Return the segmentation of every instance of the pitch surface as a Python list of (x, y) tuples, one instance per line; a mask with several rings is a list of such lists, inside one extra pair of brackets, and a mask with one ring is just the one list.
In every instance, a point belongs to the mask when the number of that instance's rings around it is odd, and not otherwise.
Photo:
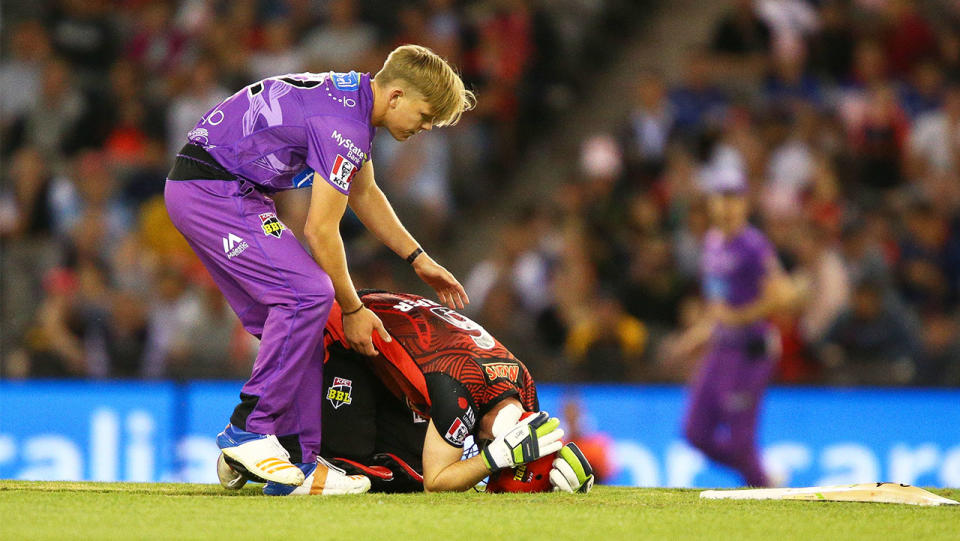
[[(263, 497), (254, 485), (237, 492), (228, 492), (215, 485), (41, 482), (0, 481), (0, 539), (324, 539), (451, 540), (532, 539), (605, 541), (615, 539), (773, 539), (777, 541), (821, 539), (957, 539), (960, 510), (954, 507), (926, 508), (885, 504), (751, 501), (701, 501), (696, 490), (680, 490), (598, 487), (588, 496), (545, 494), (528, 495), (436, 494), (277, 498)], [(960, 498), (960, 489), (933, 491), (954, 499)]]

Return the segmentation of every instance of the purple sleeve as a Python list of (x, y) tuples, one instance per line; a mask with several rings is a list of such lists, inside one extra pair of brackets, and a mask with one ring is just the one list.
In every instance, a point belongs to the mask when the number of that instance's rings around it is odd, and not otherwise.
[(336, 116), (315, 116), (306, 120), (307, 136), (307, 165), (319, 174), (332, 186), (345, 195), (349, 195), (350, 187), (356, 175), (369, 155), (369, 145), (366, 125)]

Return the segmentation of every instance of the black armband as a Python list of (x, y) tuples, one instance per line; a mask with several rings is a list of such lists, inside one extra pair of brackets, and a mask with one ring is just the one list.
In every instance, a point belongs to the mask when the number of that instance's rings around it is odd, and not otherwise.
[(416, 248), (411, 254), (406, 257), (406, 262), (409, 264), (413, 264), (417, 257), (423, 253), (424, 252), (421, 247)]

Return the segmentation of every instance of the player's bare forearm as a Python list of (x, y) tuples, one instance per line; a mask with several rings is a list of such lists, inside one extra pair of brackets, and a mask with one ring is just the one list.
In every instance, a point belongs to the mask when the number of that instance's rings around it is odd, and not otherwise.
[(372, 233), (385, 245), (401, 257), (406, 257), (418, 247), (418, 243), (402, 224), (385, 195), (374, 181), (372, 162), (368, 161), (361, 169), (357, 176), (349, 198), (349, 205), (368, 230)]
[(479, 482), (490, 474), (483, 462), (482, 457), (476, 456), (449, 465), (428, 481), (425, 474), (424, 479), (424, 487), (426, 492), (463, 492), (476, 486)]
[(422, 457), (424, 484), (425, 492), (449, 492), (464, 491), (470, 489), (490, 473), (479, 455), (466, 460), (460, 460), (462, 456), (462, 449), (450, 445), (441, 437), (431, 419), (426, 432)]
[(797, 292), (788, 278), (782, 275), (772, 276), (765, 284), (761, 296), (755, 301), (739, 307), (734, 308), (724, 304), (719, 310), (720, 314), (718, 318), (720, 322), (732, 325), (748, 325), (767, 318), (777, 312), (791, 307), (797, 301)]
[(345, 311), (350, 311), (361, 304), (349, 274), (343, 242), (339, 232), (339, 224), (346, 207), (347, 197), (336, 190), (317, 175), (311, 195), (311, 200), (304, 232), (305, 238), (311, 250), (313, 257), (329, 276), (332, 282), (337, 300)]
[(671, 349), (671, 361), (687, 357), (705, 344), (711, 336), (713, 331), (713, 321), (708, 318), (704, 318), (682, 333)]
[(336, 299), (346, 313), (351, 311), (361, 304), (348, 271), (343, 243), (338, 231), (326, 235), (320, 234), (316, 236), (306, 235), (314, 258), (330, 277), (334, 288)]

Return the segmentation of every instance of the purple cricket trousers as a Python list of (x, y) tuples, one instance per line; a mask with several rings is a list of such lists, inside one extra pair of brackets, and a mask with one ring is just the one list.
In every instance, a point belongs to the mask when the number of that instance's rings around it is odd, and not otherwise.
[(292, 462), (313, 462), (320, 448), (323, 389), (323, 332), (334, 298), (334, 290), (330, 278), (292, 234), (277, 220), (274, 202), (245, 180), (167, 180), (165, 190), (165, 201), (170, 218), (199, 257), (247, 331), (262, 340), (251, 376), (241, 389), (241, 403), (235, 409), (230, 421), (238, 428), (256, 433), (276, 435), (291, 454)]
[(711, 459), (736, 470), (742, 475), (749, 486), (770, 486), (762, 466), (756, 442), (756, 433), (759, 408), (766, 387), (771, 377), (775, 362), (768, 356), (752, 357), (743, 348), (714, 346), (707, 355), (693, 384), (684, 429), (686, 439)]

